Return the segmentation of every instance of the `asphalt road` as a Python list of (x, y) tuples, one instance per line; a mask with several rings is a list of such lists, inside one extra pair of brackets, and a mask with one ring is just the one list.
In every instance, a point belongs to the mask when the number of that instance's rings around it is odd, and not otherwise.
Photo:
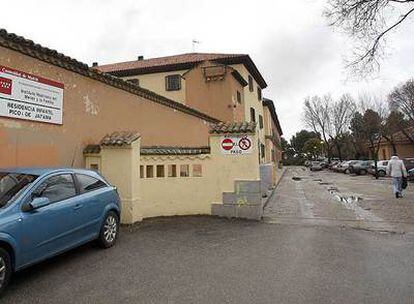
[(263, 303), (414, 303), (414, 236), (410, 234), (381, 233), (337, 227), (269, 224), (247, 221), (228, 220), (208, 217), (186, 217), (152, 220), (123, 230), (117, 246), (108, 250), (101, 250), (90, 244), (16, 274), (9, 288), (0, 299), (0, 303), (43, 303)]

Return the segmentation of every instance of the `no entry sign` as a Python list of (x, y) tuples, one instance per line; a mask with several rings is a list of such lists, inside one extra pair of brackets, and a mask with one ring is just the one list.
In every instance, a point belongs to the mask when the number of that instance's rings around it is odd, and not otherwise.
[(230, 138), (224, 138), (221, 143), (221, 145), (222, 149), (226, 151), (230, 151), (234, 146), (234, 143), (232, 139)]
[(237, 155), (248, 154), (252, 152), (252, 140), (250, 136), (223, 136), (220, 141), (221, 145), (221, 149), (223, 154)]

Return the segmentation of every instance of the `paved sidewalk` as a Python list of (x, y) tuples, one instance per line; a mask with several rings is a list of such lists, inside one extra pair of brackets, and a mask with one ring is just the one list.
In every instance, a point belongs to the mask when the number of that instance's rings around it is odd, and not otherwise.
[(403, 199), (397, 199), (392, 195), (390, 179), (386, 178), (376, 180), (371, 176), (355, 176), (327, 171), (311, 172), (306, 167), (289, 167), (283, 178), (265, 209), (265, 221), (275, 223), (299, 223), (350, 226), (359, 228), (403, 232), (414, 232), (414, 184), (410, 184)]

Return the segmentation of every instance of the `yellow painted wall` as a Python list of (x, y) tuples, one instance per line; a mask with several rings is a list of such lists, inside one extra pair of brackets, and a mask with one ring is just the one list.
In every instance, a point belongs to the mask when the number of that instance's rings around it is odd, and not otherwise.
[[(100, 171), (105, 178), (113, 185), (117, 187), (121, 200), (122, 207), (121, 218), (121, 223), (133, 223), (142, 220), (143, 216), (140, 206), (140, 183), (130, 181), (134, 181), (139, 180), (139, 165), (140, 161), (139, 157), (140, 147), (140, 138), (130, 146), (126, 147), (103, 147), (101, 153), (101, 166)], [(91, 163), (90, 157), (87, 157), (86, 163)]]
[[(140, 155), (140, 139), (130, 146), (122, 147), (103, 147), (99, 155), (86, 155), (87, 169), (92, 164), (100, 164), (99, 170), (111, 184), (118, 188), (122, 204), (122, 212), (121, 221), (125, 224), (130, 224), (145, 218), (161, 216), (211, 214), (211, 203), (222, 203), (222, 192), (233, 192), (236, 180), (244, 180), (255, 181), (260, 180), (260, 176), (257, 147), (253, 145), (251, 154), (239, 155), (222, 154), (220, 145), (222, 136), (214, 135), (210, 137), (211, 153), (191, 156), (183, 156), (171, 155), (167, 156), (151, 155)], [(146, 165), (153, 165), (154, 178), (140, 178), (140, 166), (144, 166), (144, 174), (146, 174)], [(179, 177), (179, 169), (181, 164), (190, 165), (190, 177)], [(168, 177), (168, 163), (177, 165), (177, 177)], [(193, 164), (202, 165), (202, 177), (194, 177), (192, 168)], [(165, 177), (156, 177), (156, 165), (164, 165)], [(251, 135), (252, 142), (257, 141), (257, 135)]]
[(167, 91), (165, 88), (165, 77), (169, 75), (173, 75), (178, 74), (182, 75), (188, 70), (181, 70), (179, 71), (175, 71), (159, 73), (145, 74), (135, 76), (121, 77), (125, 80), (132, 79), (139, 79), (139, 85), (143, 88), (148, 89), (155, 92), (160, 95), (164, 96), (173, 100), (185, 104), (185, 98), (186, 86), (185, 79), (181, 78), (181, 89), (177, 91)]
[[(257, 146), (253, 146), (253, 152), (250, 154), (235, 156), (222, 154), (220, 147), (220, 140), (221, 136), (210, 136), (211, 155), (189, 156), (141, 156), (141, 165), (154, 165), (154, 175), (156, 172), (156, 165), (165, 165), (165, 173), (166, 177), (168, 173), (167, 164), (176, 164), (179, 171), (179, 164), (190, 164), (190, 177), (142, 178), (137, 182), (141, 184), (140, 191), (141, 202), (140, 203), (140, 211), (144, 218), (148, 217), (199, 214), (211, 214), (211, 203), (222, 203), (222, 192), (234, 192), (234, 182), (237, 180), (260, 180)], [(203, 177), (192, 177), (192, 173), (191, 166), (194, 164), (201, 164), (203, 169)], [(256, 136), (252, 136), (253, 140), (257, 140)]]
[[(142, 201), (141, 208), (144, 218), (149, 217), (178, 215), (201, 214), (209, 214), (210, 210), (210, 205), (207, 199), (208, 195), (214, 192), (212, 185), (208, 181), (212, 173), (210, 164), (211, 160), (209, 156), (194, 157), (190, 156), (175, 157), (173, 156), (169, 157), (157, 156), (142, 156), (140, 165), (146, 166), (149, 165), (154, 165), (154, 176), (156, 173), (156, 165), (165, 165), (165, 177), (161, 178), (140, 178)], [(180, 165), (190, 165), (190, 177), (179, 177)], [(192, 165), (197, 164), (202, 165), (202, 177), (192, 177)], [(168, 164), (173, 164), (177, 166), (178, 177), (168, 177)]]

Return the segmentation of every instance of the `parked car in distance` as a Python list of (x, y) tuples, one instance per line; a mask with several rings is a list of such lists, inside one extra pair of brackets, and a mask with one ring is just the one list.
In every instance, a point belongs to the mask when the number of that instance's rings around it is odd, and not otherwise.
[(364, 175), (368, 173), (369, 171), (369, 170), (374, 162), (375, 161), (369, 160), (361, 160), (363, 161), (358, 161), (354, 162), (349, 165), (349, 171), (358, 175)]
[(404, 158), (403, 161), (405, 166), (407, 170), (410, 170), (414, 168), (414, 158)]
[(336, 161), (331, 161), (331, 162), (328, 166), (329, 169), (335, 171), (335, 170), (340, 163), (340, 161), (338, 161), (334, 160)]
[(95, 240), (104, 248), (108, 248), (114, 245), (118, 236), (120, 213), (120, 199), (115, 187), (111, 186), (105, 179), (96, 172), (88, 170), (76, 169), (20, 168), (18, 169), (0, 169), (0, 292), (5, 289), (12, 273), (90, 241)]
[(355, 160), (348, 160), (350, 161), (346, 161), (342, 162), (340, 165), (339, 164), (336, 171), (342, 173), (349, 174), (350, 172), (349, 166), (353, 164), (353, 163), (357, 161)]
[(322, 164), (320, 163), (322, 162), (317, 161), (313, 161), (310, 166), (310, 171), (321, 171), (323, 168)]
[(344, 161), (337, 163), (338, 164), (332, 166), (332, 170), (336, 172), (340, 172), (341, 168), (342, 168), (342, 164), (344, 164), (348, 161)]
[(414, 181), (414, 167), (412, 170), (411, 168), (408, 172), (408, 180), (413, 181)]
[(320, 164), (322, 168), (328, 168), (329, 164), (328, 161), (321, 161)]
[[(377, 161), (377, 164), (378, 176), (383, 177), (384, 177), (388, 174), (387, 173), (386, 169), (387, 171), (388, 160), (379, 160), (381, 161)], [(373, 175), (375, 175), (375, 162), (373, 162), (368, 172)]]

